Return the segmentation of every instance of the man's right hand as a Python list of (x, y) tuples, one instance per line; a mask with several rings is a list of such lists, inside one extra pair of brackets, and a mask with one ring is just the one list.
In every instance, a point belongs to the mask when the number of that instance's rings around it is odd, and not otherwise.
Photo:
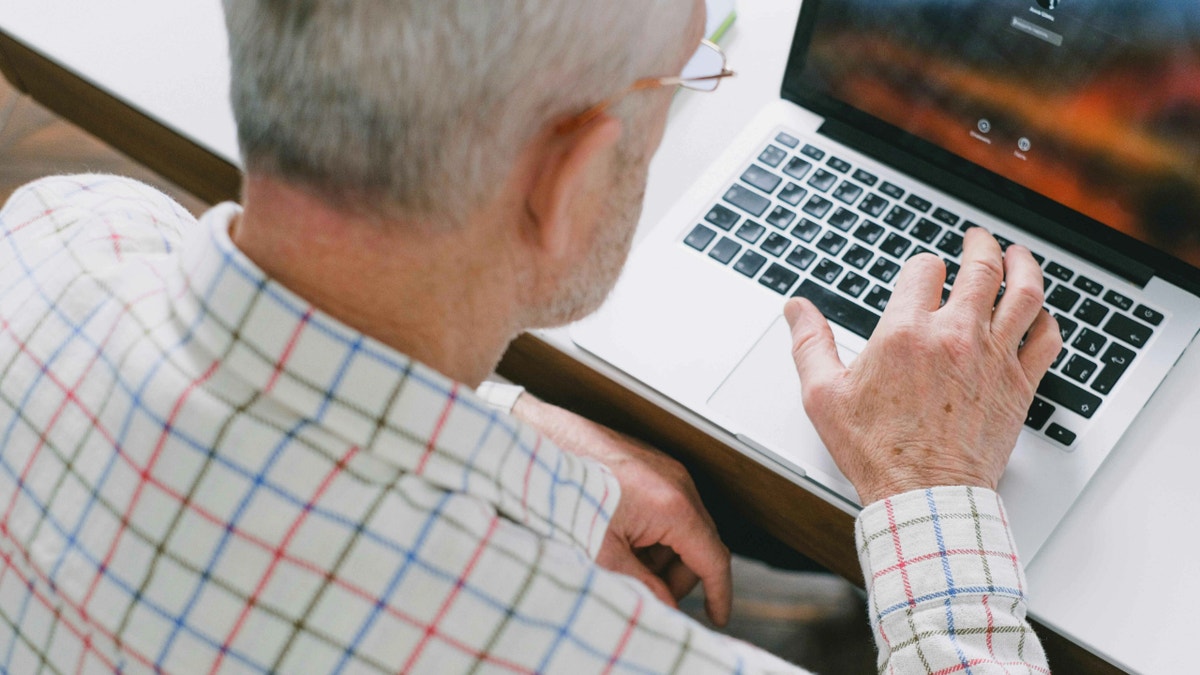
[[(828, 322), (808, 300), (789, 300), (784, 311), (792, 330), (793, 355), (802, 384), (805, 409), (836, 463), (857, 490), (863, 505), (909, 490), (945, 485), (969, 485), (995, 489), (1012, 451), (1038, 384), (1063, 345), (1056, 322), (1043, 309), (1043, 281), (1040, 267), (1026, 248), (1012, 245), (1004, 255), (994, 238), (980, 227), (966, 232), (961, 268), (948, 301), (939, 308), (945, 276), (945, 265), (936, 256), (925, 254), (911, 258), (898, 276), (895, 292), (867, 346), (849, 368), (841, 363)], [(994, 303), (1002, 281), (1007, 285), (1003, 297)]]

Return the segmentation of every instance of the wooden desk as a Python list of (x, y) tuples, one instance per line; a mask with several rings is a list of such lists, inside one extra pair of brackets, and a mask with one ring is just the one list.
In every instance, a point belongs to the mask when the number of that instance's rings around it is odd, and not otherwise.
[[(847, 578), (862, 582), (853, 546), (852, 517), (800, 480), (746, 457), (703, 426), (674, 414), (665, 403), (631, 385), (627, 379), (582, 355), (553, 333), (523, 336), (512, 345), (499, 371), (546, 399), (573, 408), (694, 462), (716, 478), (724, 497), (743, 507), (745, 514), (781, 540)], [(191, 122), (168, 119), (130, 101), (130, 96), (101, 85), (7, 30), (0, 10), (0, 70), (21, 91), (207, 201), (236, 200), (241, 177), (225, 131), (195, 133)], [(643, 224), (656, 222), (681, 190), (703, 168), (712, 148), (726, 143), (744, 122), (743, 111), (776, 94), (783, 66), (777, 47), (791, 38), (791, 23), (773, 19), (766, 13), (794, 17), (800, 0), (742, 0), (742, 17), (728, 39), (731, 65), (744, 72), (716, 93), (703, 99), (687, 92), (679, 96), (662, 154), (654, 161)], [(1119, 672), (1115, 668), (1043, 625), (1038, 627), (1057, 672)], [(1041, 573), (1045, 585), (1060, 583), (1080, 561), (1059, 550), (1052, 570)], [(1085, 577), (1116, 585), (1127, 582), (1119, 573), (1112, 579), (1093, 569)], [(1049, 607), (1056, 620), (1077, 632), (1081, 629), (1060, 616), (1067, 601)], [(1200, 372), (1200, 357), (1193, 348), (1191, 372)], [(1169, 562), (1152, 559), (1146, 565), (1169, 569)], [(1106, 551), (1096, 544), (1091, 554), (1106, 555)], [(1184, 516), (1200, 514), (1188, 504)], [(1077, 539), (1093, 536), (1085, 527)], [(755, 39), (739, 39), (739, 33), (753, 34)], [(1034, 612), (1040, 597), (1034, 589)]]

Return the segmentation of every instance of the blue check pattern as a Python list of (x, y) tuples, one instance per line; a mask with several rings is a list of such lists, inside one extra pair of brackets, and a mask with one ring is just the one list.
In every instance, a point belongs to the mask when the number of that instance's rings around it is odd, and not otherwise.
[[(793, 666), (711, 631), (658, 602), (642, 584), (593, 563), (619, 498), (619, 486), (606, 468), (563, 452), (460, 385), (327, 316), (266, 276), (233, 246), (226, 232), (239, 207), (221, 204), (198, 221), (164, 196), (133, 181), (103, 176), (73, 176), (41, 180), (17, 192), (0, 215), (0, 673), (567, 672), (677, 673), (796, 672)], [(872, 592), (890, 654), (914, 638), (924, 650), (973, 658), (976, 633), (950, 630), (948, 640), (908, 636), (891, 624), (920, 607), (960, 603), (977, 591), (980, 561), (993, 572), (987, 616), (999, 625), (1023, 625), (1019, 570), (1004, 524), (994, 525), (999, 500), (974, 493), (987, 554), (956, 557), (954, 551), (977, 532), (959, 528), (958, 493), (930, 498), (934, 527), (910, 514), (907, 500), (859, 522), (871, 566)], [(880, 543), (903, 542), (902, 564)], [(947, 566), (936, 575), (923, 556), (940, 557)], [(912, 601), (902, 605), (893, 588), (913, 588)], [(1022, 654), (1036, 656), (1036, 639), (1029, 633)], [(1017, 652), (996, 653), (1007, 664)]]

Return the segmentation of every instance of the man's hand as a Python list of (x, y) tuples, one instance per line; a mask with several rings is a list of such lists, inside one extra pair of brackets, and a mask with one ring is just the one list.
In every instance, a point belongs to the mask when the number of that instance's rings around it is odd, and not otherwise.
[(663, 453), (560, 408), (547, 404), (526, 393), (521, 395), (513, 409), (513, 415), (530, 424), (565, 451), (604, 463), (616, 476), (623, 492), (596, 561), (604, 568), (639, 579), (664, 602), (673, 606), (700, 581), (704, 583), (707, 616), (718, 626), (728, 621), (732, 599), (730, 553), (723, 545), (691, 479), (684, 467)]
[[(966, 232), (962, 264), (948, 301), (939, 308), (945, 276), (944, 263), (931, 254), (911, 258), (898, 276), (895, 292), (867, 346), (848, 369), (840, 361), (829, 325), (808, 300), (790, 300), (784, 310), (792, 330), (794, 360), (801, 380), (806, 412), (841, 470), (856, 488), (863, 505), (909, 490), (944, 485), (970, 485), (995, 489), (1012, 451), (1038, 383), (1062, 347), (1057, 324), (1042, 308), (1043, 282), (1040, 268), (1027, 249), (1012, 245), (1004, 256), (994, 238), (979, 227)], [(1006, 292), (992, 310), (1002, 281), (1006, 281)]]

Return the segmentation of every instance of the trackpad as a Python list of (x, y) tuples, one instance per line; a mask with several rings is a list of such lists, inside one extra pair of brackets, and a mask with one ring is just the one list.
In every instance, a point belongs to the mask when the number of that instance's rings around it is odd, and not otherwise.
[[(853, 488), (837, 468), (803, 410), (801, 386), (791, 355), (791, 333), (786, 321), (781, 315), (769, 328), (708, 400), (716, 419), (722, 426), (748, 437), (783, 460), (800, 468), (811, 478), (857, 504), (857, 496)], [(843, 363), (849, 364), (858, 353), (839, 343), (838, 348)]]

